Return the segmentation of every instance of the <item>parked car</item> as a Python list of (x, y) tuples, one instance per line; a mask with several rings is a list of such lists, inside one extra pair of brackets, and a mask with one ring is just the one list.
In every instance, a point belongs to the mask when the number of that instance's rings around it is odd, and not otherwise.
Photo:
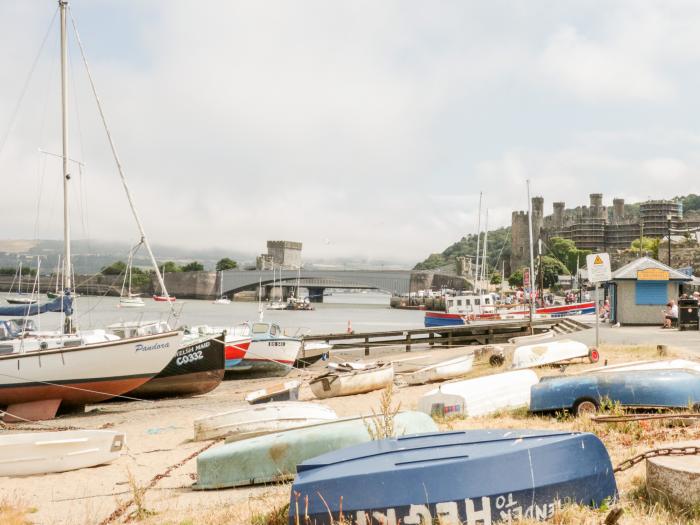
[(694, 370), (680, 369), (657, 370), (637, 370), (588, 374), (584, 375), (542, 378), (540, 383), (532, 386), (531, 393), (530, 411), (536, 413), (569, 410), (576, 414), (597, 411), (604, 399), (619, 403), (623, 406), (637, 408), (689, 408), (700, 410), (700, 373)]

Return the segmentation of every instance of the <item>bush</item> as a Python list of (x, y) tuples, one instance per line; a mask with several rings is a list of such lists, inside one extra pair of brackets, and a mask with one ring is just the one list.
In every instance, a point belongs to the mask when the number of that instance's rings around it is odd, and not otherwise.
[(204, 270), (204, 266), (200, 263), (196, 261), (187, 264), (182, 267), (182, 271), (185, 272), (189, 272), (202, 271)]
[(216, 271), (223, 271), (237, 268), (238, 266), (237, 262), (229, 258), (221, 258), (216, 264)]
[(100, 272), (104, 275), (119, 275), (123, 274), (126, 270), (127, 266), (123, 261), (117, 261), (108, 266), (102, 268)]

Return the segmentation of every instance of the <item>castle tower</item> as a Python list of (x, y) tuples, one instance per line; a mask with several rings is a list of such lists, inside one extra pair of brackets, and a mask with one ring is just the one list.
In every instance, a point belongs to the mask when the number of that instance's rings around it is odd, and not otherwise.
[(561, 229), (564, 224), (564, 220), (565, 202), (553, 202), (553, 224), (556, 229)]
[(538, 242), (542, 235), (544, 220), (544, 199), (540, 196), (532, 197), (532, 202), (531, 206), (533, 214), (532, 221), (533, 253), (536, 257), (538, 254)]
[(512, 211), (511, 228), (511, 246), (510, 271), (513, 272), (527, 265), (529, 255), (528, 216), (526, 212), (520, 211)]
[(590, 201), (589, 217), (596, 219), (605, 219), (606, 209), (603, 205), (603, 195), (600, 193), (593, 193), (589, 195)]
[(623, 198), (615, 198), (613, 201), (613, 223), (618, 224), (624, 220), (624, 208), (625, 202)]

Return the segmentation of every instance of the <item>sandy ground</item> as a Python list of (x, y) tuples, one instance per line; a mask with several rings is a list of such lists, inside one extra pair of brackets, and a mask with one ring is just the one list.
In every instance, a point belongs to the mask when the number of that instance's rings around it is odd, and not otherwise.
[[(193, 419), (247, 405), (243, 399), (247, 392), (279, 382), (279, 378), (253, 380), (227, 380), (211, 393), (193, 398), (142, 402), (105, 403), (90, 407), (86, 414), (66, 416), (45, 423), (46, 427), (112, 428), (124, 431), (127, 437), (127, 452), (116, 461), (108, 465), (65, 473), (23, 478), (0, 478), (0, 493), (2, 500), (36, 509), (27, 517), (32, 523), (49, 524), (100, 524), (124, 502), (130, 500), (133, 495), (129, 482), (129, 472), (133, 475), (137, 486), (145, 486), (157, 475), (207, 446), (211, 442), (193, 442)], [(285, 487), (257, 487), (204, 492), (190, 490), (196, 471), (196, 462), (193, 458), (154, 485), (145, 495), (146, 507), (158, 514), (153, 523), (195, 524), (201, 521), (191, 517), (224, 508), (241, 509), (243, 515), (253, 501), (264, 502), (270, 491), (276, 492), (277, 501), (285, 495)], [(377, 391), (368, 394), (323, 400), (324, 404), (332, 408), (341, 416), (367, 414), (378, 407), (381, 392)], [(400, 349), (382, 351), (381, 360), (428, 357), (433, 362), (470, 352), (476, 347), (449, 349), (417, 350), (409, 354)], [(419, 397), (436, 385), (399, 388), (394, 398), (404, 410), (415, 409)], [(612, 363), (656, 356), (633, 349), (607, 355), (603, 347), (602, 357)], [(287, 378), (307, 379), (323, 370), (323, 362), (306, 371), (293, 371)], [(487, 364), (477, 362), (470, 376), (496, 372)], [(300, 394), (302, 400), (313, 400), (310, 390), (305, 383)], [(341, 360), (362, 354), (337, 354), (334, 359)], [(12, 431), (27, 429), (31, 425), (14, 425)], [(688, 354), (689, 350), (681, 348), (673, 351), (677, 355)], [(591, 366), (587, 363), (569, 367), (573, 370)], [(551, 368), (540, 372), (548, 374), (559, 373)]]

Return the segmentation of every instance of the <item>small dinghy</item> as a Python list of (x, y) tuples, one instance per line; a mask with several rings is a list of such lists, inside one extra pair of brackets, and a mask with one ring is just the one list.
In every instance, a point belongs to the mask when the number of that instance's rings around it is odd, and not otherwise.
[(532, 386), (538, 383), (539, 379), (533, 370), (520, 370), (490, 375), (473, 379), (442, 384), (439, 388), (429, 391), (420, 398), (418, 404), (418, 409), (426, 414), (442, 416), (467, 416), (474, 417), (486, 415), (502, 410), (529, 406)]
[[(313, 457), (345, 447), (371, 441), (369, 429), (373, 419), (380, 416), (357, 417), (304, 427), (229, 443), (219, 447), (208, 449), (197, 457), (197, 468), (198, 480), (195, 489), (217, 489), (282, 481), (293, 478), (298, 464)], [(396, 415), (394, 421), (396, 433), (400, 435), (429, 432), (434, 432), (438, 429), (430, 416), (417, 412), (403, 412)]]
[(586, 358), (592, 363), (599, 361), (599, 354), (597, 350), (577, 341), (567, 340), (561, 340), (550, 342), (521, 346), (515, 349), (513, 357), (513, 363), (512, 367), (516, 369), (530, 368), (560, 363), (579, 358)]
[(39, 432), (12, 434), (0, 436), (0, 476), (25, 476), (69, 471), (108, 463), (118, 458), (122, 449), (125, 445), (125, 434), (110, 430), (79, 430), (73, 431)]
[(327, 525), (341, 521), (362, 525), (373, 523), (472, 524), (512, 523), (520, 518), (551, 519), (561, 502), (574, 502), (586, 505), (598, 506), (617, 497), (617, 490), (610, 458), (603, 444), (595, 435), (587, 433), (528, 430), (474, 430), (403, 437), (370, 442), (323, 455), (300, 464), (291, 492), (289, 525), (299, 522)]
[(337, 416), (333, 410), (320, 404), (305, 402), (275, 402), (260, 406), (244, 408), (220, 413), (194, 420), (194, 441), (200, 441), (226, 437), (230, 442), (275, 432), (336, 420)]
[(398, 375), (401, 381), (409, 385), (419, 385), (432, 382), (446, 381), (452, 379), (458, 378), (468, 373), (473, 368), (474, 355), (463, 356), (426, 366), (414, 366), (412, 370), (404, 365), (400, 365)]
[(394, 378), (394, 368), (392, 364), (387, 363), (371, 367), (358, 369), (351, 366), (338, 365), (330, 371), (311, 380), (309, 385), (314, 395), (320, 399), (364, 393), (384, 388), (391, 384)]
[(257, 404), (275, 401), (298, 401), (301, 382), (295, 380), (269, 386), (265, 388), (251, 392), (244, 398), (249, 404)]

